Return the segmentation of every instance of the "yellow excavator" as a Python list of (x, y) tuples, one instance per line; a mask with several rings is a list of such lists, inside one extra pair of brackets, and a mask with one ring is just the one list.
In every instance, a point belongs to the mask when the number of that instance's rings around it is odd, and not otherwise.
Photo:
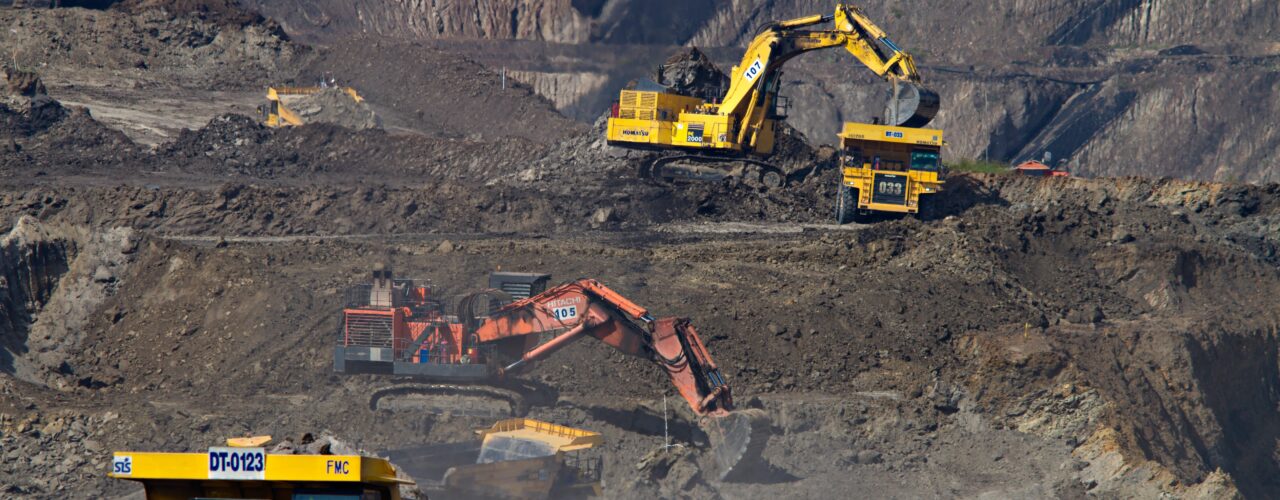
[[(786, 61), (805, 52), (843, 47), (867, 68), (890, 83), (889, 99), (880, 128), (918, 128), (929, 124), (941, 105), (939, 95), (923, 86), (912, 56), (901, 49), (856, 6), (838, 3), (833, 15), (815, 15), (765, 24), (748, 47), (739, 64), (731, 70), (729, 87), (717, 103), (672, 92), (664, 88), (623, 90), (607, 124), (607, 143), (633, 149), (663, 152), (642, 168), (642, 174), (664, 181), (683, 180), (721, 180), (729, 178), (752, 179), (770, 188), (783, 186), (787, 180), (783, 170), (765, 160), (774, 152), (776, 123), (786, 118), (779, 108), (780, 68)], [(801, 29), (832, 22), (830, 29)], [(882, 136), (893, 139), (897, 132), (884, 129)]]
[[(258, 108), (264, 120), (264, 124), (269, 127), (301, 126), (307, 121), (289, 108), (287, 104), (298, 97), (314, 95), (325, 91), (327, 87), (313, 86), (302, 87), (280, 86), (267, 88), (267, 104)], [(347, 95), (356, 103), (361, 103), (365, 101), (353, 87), (338, 87), (343, 93)]]

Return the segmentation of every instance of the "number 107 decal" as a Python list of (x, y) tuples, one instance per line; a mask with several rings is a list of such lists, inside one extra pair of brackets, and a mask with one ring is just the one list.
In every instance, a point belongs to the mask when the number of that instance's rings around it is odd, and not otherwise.
[(744, 79), (750, 82), (757, 78), (763, 69), (763, 65), (761, 59), (756, 59), (753, 64), (746, 69), (743, 74)]

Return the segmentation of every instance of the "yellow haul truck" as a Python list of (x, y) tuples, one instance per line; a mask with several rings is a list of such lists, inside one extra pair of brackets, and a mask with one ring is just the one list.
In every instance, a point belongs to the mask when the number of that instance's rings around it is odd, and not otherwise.
[(856, 123), (845, 123), (839, 136), (842, 177), (837, 196), (836, 219), (841, 225), (856, 220), (871, 212), (919, 213), (923, 196), (939, 193), (945, 181), (940, 159), (943, 137), (941, 130)]
[(147, 500), (182, 500), (208, 498), (291, 500), (400, 500), (399, 485), (413, 483), (396, 477), (395, 468), (386, 460), (355, 455), (300, 455), (268, 454), (262, 447), (212, 447), (203, 453), (114, 452), (110, 477), (137, 481), (143, 484)]

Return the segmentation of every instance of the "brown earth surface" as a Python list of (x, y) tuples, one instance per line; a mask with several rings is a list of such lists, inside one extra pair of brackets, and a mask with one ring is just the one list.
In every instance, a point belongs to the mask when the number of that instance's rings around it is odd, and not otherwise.
[[(206, 16), (125, 10), (135, 2), (106, 10), (0, 10), (0, 18), (27, 26), (110, 25), (111, 36), (72, 35), (42, 73), (46, 95), (28, 78), (0, 101), (0, 435), (0, 494), (11, 498), (112, 497), (136, 492), (136, 485), (104, 477), (111, 450), (201, 450), (230, 436), (265, 434), (293, 438), (322, 432), (391, 457), (430, 490), (433, 446), (472, 442), (472, 430), (511, 413), (504, 405), (458, 397), (388, 397), (382, 389), (408, 381), (333, 374), (330, 365), (343, 291), (380, 262), (456, 294), (474, 289), (495, 269), (548, 272), (561, 281), (593, 276), (661, 315), (691, 316), (743, 406), (761, 408), (773, 421), (763, 474), (746, 483), (717, 482), (709, 469), (706, 437), (653, 365), (583, 341), (502, 388), (524, 394), (529, 416), (604, 433), (605, 493), (610, 498), (838, 497), (861, 493), (892, 497), (1100, 497), (1269, 498), (1277, 490), (1280, 384), (1275, 298), (1280, 292), (1280, 186), (1141, 178), (1051, 179), (954, 174), (923, 216), (844, 226), (830, 224), (836, 172), (813, 166), (822, 153), (798, 136), (785, 190), (746, 185), (661, 186), (633, 177), (642, 156), (603, 145), (599, 129), (565, 120), (527, 86), (503, 86), (501, 73), (441, 48), (381, 40), (314, 48), (274, 35), (264, 49), (210, 52), (208, 47), (272, 32), (272, 24), (246, 14), (247, 25)], [(215, 95), (214, 71), (234, 77), (245, 87), (334, 76), (354, 81), (390, 129), (356, 131), (325, 124), (269, 130), (243, 114), (242, 102), (198, 102)], [(144, 101), (175, 120), (116, 113), (122, 134), (93, 110), (58, 103), (64, 95), (129, 109)], [(113, 40), (139, 40), (148, 61), (195, 59), (187, 68), (127, 68), (133, 56)], [(210, 44), (179, 42), (165, 34), (174, 25), (218, 32)], [(186, 100), (147, 100), (149, 89)], [(299, 58), (243, 56), (259, 50)], [(664, 448), (664, 426), (677, 446)]]

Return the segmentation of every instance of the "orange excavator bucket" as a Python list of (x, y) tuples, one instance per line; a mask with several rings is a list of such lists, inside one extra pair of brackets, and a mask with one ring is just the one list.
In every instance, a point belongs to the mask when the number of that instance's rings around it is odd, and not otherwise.
[(743, 480), (752, 476), (754, 472), (765, 468), (763, 453), (771, 432), (771, 423), (764, 411), (757, 409), (742, 409), (704, 417), (700, 420), (700, 426), (708, 436), (720, 480), (730, 482)]
[(755, 409), (735, 410), (730, 389), (694, 328), (686, 318), (662, 318), (653, 323), (653, 347), (657, 354), (659, 363), (666, 370), (677, 389), (701, 416), (700, 425), (710, 440), (720, 480), (732, 481), (746, 478), (763, 463), (762, 455), (771, 431), (771, 422), (762, 410)]

